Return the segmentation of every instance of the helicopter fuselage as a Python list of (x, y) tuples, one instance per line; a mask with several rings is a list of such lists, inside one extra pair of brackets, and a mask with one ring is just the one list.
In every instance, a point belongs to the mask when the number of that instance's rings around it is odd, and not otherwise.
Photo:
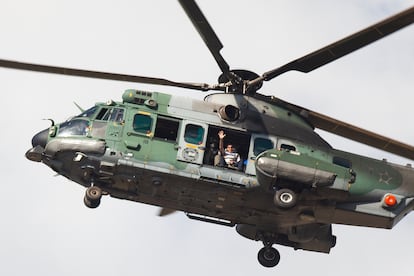
[[(113, 197), (159, 206), (166, 209), (183, 211), (191, 218), (231, 226), (237, 225), (237, 231), (245, 237), (267, 243), (277, 243), (295, 248), (329, 253), (336, 241), (330, 225), (335, 223), (384, 228), (391, 228), (414, 207), (414, 169), (334, 149), (316, 133), (304, 115), (259, 97), (236, 94), (211, 94), (203, 101), (172, 96), (164, 93), (128, 90), (124, 93), (122, 103), (111, 102), (98, 104), (77, 116), (37, 134), (32, 140), (33, 148), (26, 153), (28, 159), (42, 162), (61, 175), (88, 188), (96, 187)], [(217, 133), (221, 130), (226, 133), (225, 142), (235, 145), (243, 161), (243, 169), (220, 167), (216, 161), (219, 157)], [(275, 195), (282, 190), (279, 201)]]

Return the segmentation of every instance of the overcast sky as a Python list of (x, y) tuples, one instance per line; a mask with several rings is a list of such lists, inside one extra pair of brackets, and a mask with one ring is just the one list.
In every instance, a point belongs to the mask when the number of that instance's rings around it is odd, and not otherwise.
[[(31, 146), (32, 135), (50, 126), (44, 117), (62, 121), (79, 112), (73, 101), (86, 109), (99, 101), (120, 100), (124, 89), (133, 88), (163, 92), (201, 99), (205, 94), (182, 89), (34, 73), (0, 69), (0, 87), (3, 111), (0, 121), (2, 128), (0, 143), (2, 180), (0, 198), (0, 275), (7, 275), (233, 275), (298, 275), (302, 273), (343, 276), (369, 274), (380, 276), (412, 274), (412, 257), (414, 214), (409, 215), (391, 231), (334, 225), (334, 234), (338, 236), (338, 242), (329, 255), (302, 251), (277, 246), (282, 256), (279, 267), (265, 270), (257, 261), (257, 252), (263, 245), (238, 236), (236, 229), (188, 220), (182, 212), (163, 218), (156, 217), (157, 207), (104, 197), (100, 207), (94, 210), (87, 209), (83, 203), (84, 188), (53, 173), (48, 167), (26, 160), (24, 154)], [(62, 66), (166, 78), (173, 80), (214, 83), (220, 73), (217, 65), (177, 1), (105, 0), (36, 1), (0, 0), (0, 58)], [(260, 93), (277, 97), (410, 144), (414, 144), (413, 120), (414, 54), (414, 25), (309, 74), (290, 72), (264, 85)], [(413, 5), (414, 0), (332, 0), (318, 1), (302, 0), (292, 1), (198, 0), (199, 4), (224, 45), (222, 54), (232, 68), (249, 69), (260, 74), (306, 54)], [(399, 163), (410, 161), (321, 132), (333, 147)]]

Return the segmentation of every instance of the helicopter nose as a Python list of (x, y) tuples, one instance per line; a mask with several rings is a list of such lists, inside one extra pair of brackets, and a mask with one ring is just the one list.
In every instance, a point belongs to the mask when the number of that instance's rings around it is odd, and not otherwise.
[(47, 142), (49, 134), (49, 129), (44, 129), (46, 130), (41, 131), (35, 135), (34, 136), (32, 139), (32, 145), (33, 147), (40, 146), (44, 148), (46, 147)]

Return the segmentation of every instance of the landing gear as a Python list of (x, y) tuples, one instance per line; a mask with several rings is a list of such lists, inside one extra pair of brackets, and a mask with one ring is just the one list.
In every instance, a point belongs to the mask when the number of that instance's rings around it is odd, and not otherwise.
[(289, 189), (285, 188), (279, 190), (277, 190), (274, 196), (274, 202), (277, 206), (282, 208), (287, 209), (291, 208), (295, 206), (297, 201), (297, 194), (293, 191)]
[(236, 227), (236, 231), (242, 236), (252, 240), (259, 241), (263, 241), (263, 247), (259, 251), (257, 255), (258, 261), (262, 266), (270, 268), (275, 266), (279, 264), (280, 259), (280, 255), (279, 251), (272, 247), (275, 244), (290, 245), (286, 236), (271, 229), (261, 229), (254, 225), (242, 224), (238, 224)]
[(97, 208), (100, 204), (101, 199), (102, 195), (102, 191), (99, 187), (95, 186), (90, 186), (92, 187), (87, 188), (85, 193), (84, 200), (85, 205), (89, 208)]
[(265, 267), (273, 267), (277, 265), (279, 263), (280, 259), (280, 254), (277, 249), (276, 249), (271, 246), (264, 246), (258, 253), (258, 260), (261, 265)]
[(257, 257), (259, 262), (262, 266), (267, 267), (269, 268), (274, 267), (279, 263), (280, 259), (280, 254), (278, 250), (273, 247), (273, 244), (275, 244), (279, 236), (275, 233), (267, 232), (262, 232), (260, 231), (256, 234), (258, 234), (258, 238), (263, 242), (264, 247), (259, 250)]

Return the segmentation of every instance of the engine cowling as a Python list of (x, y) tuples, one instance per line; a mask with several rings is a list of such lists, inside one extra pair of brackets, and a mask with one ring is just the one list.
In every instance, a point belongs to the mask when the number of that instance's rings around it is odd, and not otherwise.
[(226, 105), (219, 108), (219, 115), (222, 120), (229, 122), (233, 122), (237, 121), (240, 117), (240, 110), (238, 107), (228, 104), (230, 105)]
[(317, 159), (311, 156), (305, 154), (301, 154), (297, 152), (291, 152), (283, 150), (271, 149), (260, 154), (256, 159), (256, 174), (260, 186), (267, 190), (272, 190), (274, 186), (286, 186), (293, 189), (295, 185), (302, 187), (323, 187), (330, 186), (333, 188), (341, 190), (348, 190), (353, 176), (351, 171), (347, 168), (336, 165), (332, 163)]

